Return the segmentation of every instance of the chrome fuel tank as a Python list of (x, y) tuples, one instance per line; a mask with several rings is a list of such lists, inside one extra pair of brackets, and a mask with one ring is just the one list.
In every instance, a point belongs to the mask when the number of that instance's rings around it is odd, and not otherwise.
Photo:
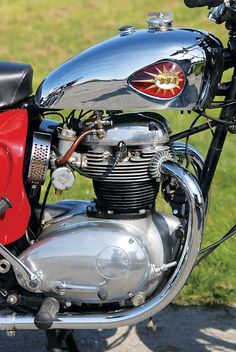
[[(220, 80), (223, 65), (222, 44), (213, 36), (209, 33), (191, 29), (173, 29), (165, 31), (145, 30), (131, 30), (100, 43), (85, 51), (65, 63), (47, 76), (40, 86), (36, 94), (36, 103), (40, 108), (60, 109), (64, 108), (98, 110), (126, 110), (165, 109), (190, 110), (197, 107), (202, 108), (207, 105), (214, 95), (215, 89)], [(152, 64), (154, 68), (157, 63), (163, 64), (164, 76), (162, 97), (151, 96), (148, 89), (142, 92), (132, 84), (132, 80), (146, 72)], [(178, 69), (182, 72), (182, 87), (179, 92), (175, 91), (170, 83), (169, 79), (174, 77), (175, 85), (178, 89)], [(158, 74), (150, 74), (149, 80), (155, 85)], [(173, 76), (172, 68), (164, 63), (171, 63), (172, 67), (178, 66)], [(174, 96), (170, 96), (172, 91)]]

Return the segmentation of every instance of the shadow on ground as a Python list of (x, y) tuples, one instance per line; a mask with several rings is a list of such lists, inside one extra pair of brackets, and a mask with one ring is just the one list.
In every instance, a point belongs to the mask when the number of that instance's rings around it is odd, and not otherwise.
[[(136, 326), (116, 329), (98, 331), (90, 330), (80, 330), (75, 333), (75, 337), (81, 352), (101, 352), (105, 351), (128, 352), (143, 352), (147, 351), (160, 352), (203, 352), (207, 351), (218, 352), (227, 352), (236, 351), (236, 308), (232, 308), (224, 306), (219, 306), (210, 308), (202, 306), (200, 307), (180, 307), (172, 305), (154, 317), (155, 331), (146, 328), (146, 322), (142, 322)], [(18, 331), (15, 338), (8, 338), (4, 332), (0, 332), (0, 351), (15, 352), (41, 352), (46, 351), (46, 341), (45, 334), (40, 331)]]

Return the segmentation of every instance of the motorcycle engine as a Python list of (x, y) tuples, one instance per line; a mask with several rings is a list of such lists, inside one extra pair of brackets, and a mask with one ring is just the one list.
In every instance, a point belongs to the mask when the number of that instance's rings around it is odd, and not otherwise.
[[(63, 301), (79, 304), (86, 303), (100, 304), (107, 303), (131, 304), (137, 307), (155, 292), (161, 289), (167, 281), (171, 268), (177, 266), (176, 257), (180, 244), (178, 233), (181, 222), (176, 217), (155, 211), (155, 203), (161, 180), (161, 176), (158, 165), (162, 160), (173, 158), (169, 142), (170, 130), (166, 121), (161, 115), (151, 113), (139, 113), (119, 114), (112, 116), (105, 122), (102, 137), (98, 134), (88, 134), (77, 149), (71, 156), (68, 164), (54, 169), (52, 179), (53, 186), (61, 191), (67, 188), (74, 170), (92, 179), (96, 198), (90, 202), (77, 200), (59, 202), (45, 207), (44, 227), (38, 240), (18, 257), (30, 270), (39, 276), (39, 284), (35, 287), (28, 287), (22, 277), (16, 275), (19, 283), (29, 291), (53, 296)], [(58, 147), (60, 154), (64, 155), (75, 139), (73, 131), (61, 130)]]
[(96, 210), (102, 214), (123, 214), (136, 216), (138, 213), (143, 214), (147, 213), (153, 209), (159, 186), (160, 178), (156, 165), (157, 161), (165, 158), (169, 159), (172, 158), (169, 145), (169, 128), (165, 119), (159, 115), (150, 113), (148, 114), (131, 114), (116, 116), (112, 121), (112, 126), (107, 128), (105, 138), (100, 139), (96, 136), (92, 135), (87, 136), (83, 143), (84, 148), (84, 152), (82, 156), (81, 169), (84, 175), (93, 179), (94, 190), (97, 198), (96, 206)]

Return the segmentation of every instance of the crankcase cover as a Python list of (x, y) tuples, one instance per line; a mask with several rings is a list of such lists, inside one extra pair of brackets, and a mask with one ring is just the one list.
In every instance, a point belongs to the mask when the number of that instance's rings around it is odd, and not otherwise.
[(143, 288), (148, 278), (150, 263), (149, 255), (143, 240), (141, 241), (138, 235), (137, 230), (128, 225), (124, 225), (113, 222), (105, 221), (85, 221), (78, 224), (70, 224), (66, 223), (54, 232), (52, 232), (47, 236), (21, 254), (20, 258), (27, 267), (34, 272), (41, 273), (42, 281), (40, 288), (42, 292), (52, 292), (57, 293), (73, 301), (80, 302), (93, 303), (110, 302), (128, 299)]
[[(193, 29), (178, 29), (174, 28), (166, 31), (150, 30), (142, 30), (132, 31), (127, 35), (119, 35), (96, 45), (76, 56), (62, 65), (46, 77), (36, 93), (36, 102), (39, 107), (60, 109), (64, 108), (97, 110), (158, 109), (174, 109), (189, 110), (207, 105), (214, 95), (218, 83), (221, 77), (223, 58), (223, 47), (219, 40), (209, 33)], [(138, 89), (137, 85), (144, 80), (151, 83), (143, 89)]]

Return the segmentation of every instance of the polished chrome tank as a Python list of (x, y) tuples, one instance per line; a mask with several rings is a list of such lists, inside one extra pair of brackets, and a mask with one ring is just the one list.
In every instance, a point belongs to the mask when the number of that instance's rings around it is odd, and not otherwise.
[[(180, 29), (170, 28), (166, 30), (146, 29), (136, 31), (132, 26), (131, 30), (122, 31), (119, 35), (98, 44), (76, 56), (62, 65), (46, 77), (36, 93), (36, 104), (42, 108), (61, 108), (103, 110), (116, 110), (165, 109), (188, 110), (195, 108), (204, 108), (214, 96), (215, 89), (220, 79), (221, 68), (223, 63), (222, 44), (213, 36), (206, 32), (190, 29)], [(149, 66), (164, 61), (173, 63), (180, 67), (185, 77), (184, 87), (179, 94), (171, 98), (165, 97), (161, 99), (144, 94), (133, 87), (131, 83), (132, 77)]]

